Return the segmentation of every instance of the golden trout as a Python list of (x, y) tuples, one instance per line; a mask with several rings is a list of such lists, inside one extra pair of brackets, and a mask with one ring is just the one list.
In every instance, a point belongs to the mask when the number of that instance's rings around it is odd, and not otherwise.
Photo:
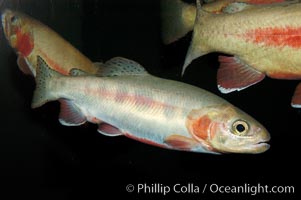
[[(165, 44), (169, 44), (183, 37), (189, 32), (193, 30), (193, 28), (196, 16), (197, 10), (196, 6), (193, 4), (186, 3), (181, 0), (161, 0), (162, 36), (163, 41)], [(237, 12), (238, 7), (228, 6), (232, 3), (237, 2), (244, 2), (249, 4), (250, 6), (255, 5), (264, 5), (277, 3), (278, 4), (285, 4), (296, 3), (300, 0), (215, 0), (217, 1), (212, 1), (205, 3), (207, 4), (202, 5), (202, 9), (208, 12), (217, 14), (222, 13), (230, 13)]]
[[(204, 11), (198, 2), (198, 12), (191, 43), (187, 53), (184, 65), (183, 70), (197, 57), (213, 52), (220, 52), (233, 55), (232, 57), (228, 56), (219, 56), (220, 66), (217, 73), (217, 82), (219, 90), (223, 93), (228, 93), (234, 91), (239, 91), (263, 80), (265, 76), (277, 79), (285, 79), (296, 80), (301, 79), (301, 3), (283, 5), (263, 6), (256, 6), (248, 7), (248, 4), (242, 3), (232, 3), (233, 6), (239, 7), (240, 11), (229, 14), (215, 14)], [(301, 107), (301, 86), (299, 85), (296, 90), (291, 103), (292, 107)]]
[(268, 131), (253, 118), (219, 97), (199, 88), (179, 82), (159, 78), (148, 74), (142, 66), (135, 62), (121, 57), (113, 58), (105, 63), (107, 74), (101, 77), (90, 76), (77, 69), (71, 70), (72, 76), (64, 76), (50, 69), (42, 59), (38, 56), (38, 63), (36, 83), (37, 83), (32, 103), (33, 108), (39, 107), (49, 101), (60, 100), (61, 106), (59, 120), (63, 125), (72, 126), (81, 125), (87, 121), (98, 124), (98, 132), (108, 136), (116, 136), (123, 135), (141, 142), (169, 149), (206, 153), (261, 153), (267, 150), (270, 146), (266, 143), (270, 138)]
[(62, 74), (67, 75), (69, 74), (69, 70), (75, 67), (84, 71), (94, 74), (97, 72), (98, 67), (68, 42), (47, 26), (25, 14), (9, 10), (5, 10), (2, 15), (2, 24), (4, 33), (11, 47), (14, 48), (18, 56), (17, 62), (20, 69), (26, 74), (36, 75), (36, 59), (38, 55), (48, 62), (50, 68)]

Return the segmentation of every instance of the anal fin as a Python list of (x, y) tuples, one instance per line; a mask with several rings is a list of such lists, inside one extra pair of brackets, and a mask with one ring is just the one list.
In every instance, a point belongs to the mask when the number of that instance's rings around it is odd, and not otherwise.
[(98, 132), (104, 135), (109, 136), (119, 136), (124, 134), (116, 127), (106, 123), (102, 123), (100, 124), (99, 124), (98, 128)]
[(295, 90), (294, 94), (292, 98), (291, 105), (293, 108), (301, 108), (301, 83), (299, 83)]
[(223, 93), (229, 93), (235, 91), (239, 91), (244, 89), (259, 82), (265, 78), (265, 74), (257, 70), (246, 64), (238, 58), (237, 57), (219, 56), (220, 67), (219, 68), (217, 74), (217, 82), (219, 90)]
[(86, 122), (86, 118), (76, 106), (69, 100), (63, 99), (59, 99), (61, 107), (59, 116), (59, 120), (62, 125), (69, 126), (77, 126), (85, 123)]

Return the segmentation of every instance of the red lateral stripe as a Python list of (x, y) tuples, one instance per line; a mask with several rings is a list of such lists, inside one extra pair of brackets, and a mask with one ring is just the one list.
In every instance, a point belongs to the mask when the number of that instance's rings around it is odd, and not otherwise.
[(117, 92), (105, 89), (85, 88), (85, 92), (92, 95), (100, 93), (103, 98), (106, 98), (111, 100), (115, 102), (118, 102), (123, 104), (126, 103), (130, 103), (134, 105), (136, 107), (140, 106), (144, 106), (147, 108), (160, 108), (168, 110), (173, 110), (177, 109), (176, 107), (167, 103), (161, 102), (146, 96), (138, 95), (131, 94), (123, 92)]
[(135, 95), (126, 93), (118, 92), (117, 93), (105, 90), (101, 92), (102, 94), (103, 95), (110, 98), (114, 97), (114, 100), (120, 102), (130, 102), (134, 104), (136, 106), (144, 106), (148, 108), (156, 107), (158, 108), (171, 109), (175, 109), (175, 107), (166, 103), (154, 100), (154, 99), (145, 96), (139, 95)]
[(68, 76), (69, 75), (69, 71), (66, 69), (65, 69), (66, 67), (60, 65), (55, 61), (48, 56), (47, 55), (47, 54), (41, 51), (40, 54), (42, 55), (40, 55), (45, 61), (50, 68), (60, 73), (60, 74)]
[(268, 46), (276, 46), (274, 47), (281, 46), (288, 46), (294, 48), (300, 48), (301, 46), (301, 27), (287, 27), (279, 28), (281, 27), (277, 27), (273, 28), (260, 28), (253, 30), (248, 31), (244, 36), (247, 40), (257, 44), (262, 43)]
[(48, 62), (47, 62), (50, 67), (54, 70), (60, 73), (61, 74), (68, 76), (69, 75), (69, 71), (62, 66), (61, 66), (57, 63), (54, 61), (49, 59)]

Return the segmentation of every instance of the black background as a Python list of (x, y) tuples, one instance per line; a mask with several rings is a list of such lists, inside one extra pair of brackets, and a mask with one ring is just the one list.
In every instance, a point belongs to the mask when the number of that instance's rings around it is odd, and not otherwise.
[[(275, 80), (267, 78), (261, 82), (243, 91), (224, 95), (219, 92), (216, 86), (217, 54), (210, 54), (196, 60), (188, 67), (184, 77), (180, 76), (181, 69), (190, 40), (191, 34), (173, 44), (166, 46), (161, 43), (160, 34), (160, 24), (159, 1), (131, 0), (84, 0), (51, 0), (45, 1), (31, 0), (0, 1), (2, 10), (7, 7), (27, 13), (51, 27), (75, 46), (93, 61), (104, 61), (115, 56), (122, 56), (140, 62), (152, 75), (182, 81), (205, 89), (222, 97), (251, 115), (263, 124), (271, 134), (271, 148), (265, 153), (256, 155), (230, 154), (221, 156), (174, 151), (162, 149), (143, 144), (124, 137), (106, 137), (97, 133), (95, 125), (87, 124), (80, 127), (67, 127), (60, 125), (57, 119), (60, 105), (55, 101), (35, 110), (30, 109), (31, 99), (35, 81), (30, 77), (23, 75), (16, 65), (16, 56), (1, 32), (0, 39), (0, 77), (1, 95), (0, 99), (1, 111), (0, 146), (0, 174), (1, 192), (9, 188), (14, 190), (10, 195), (19, 194), (31, 197), (36, 195), (41, 199), (72, 199), (77, 197), (82, 199), (108, 199), (103, 196), (109, 194), (111, 198), (121, 195), (125, 199), (142, 199), (150, 195), (146, 195), (126, 192), (125, 187), (128, 184), (148, 183), (147, 184), (159, 183), (171, 186), (177, 183), (201, 185), (216, 183), (221, 185), (266, 184), (271, 185), (294, 185), (296, 194), (299, 190), (297, 182), (300, 171), (299, 139), (301, 115), (300, 110), (291, 108), (290, 101), (298, 81)], [(175, 199), (181, 198), (188, 199), (221, 199), (225, 197), (259, 199), (295, 199), (297, 194), (249, 195), (230, 195), (208, 194), (197, 194), (175, 195)], [(165, 198), (160, 194), (155, 194), (156, 199)], [(18, 192), (25, 188), (25, 193)]]

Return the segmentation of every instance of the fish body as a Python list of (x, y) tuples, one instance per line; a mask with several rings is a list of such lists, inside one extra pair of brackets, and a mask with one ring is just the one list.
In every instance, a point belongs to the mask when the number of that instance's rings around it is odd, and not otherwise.
[[(233, 57), (223, 56), (219, 56), (220, 66), (217, 76), (218, 89), (224, 93), (241, 90), (259, 82), (266, 76), (277, 79), (282, 79), (297, 80), (301, 78), (301, 4), (294, 4), (283, 6), (278, 5), (270, 6), (246, 8), (247, 4), (236, 3), (236, 6), (243, 8), (239, 12), (223, 14), (214, 14), (203, 11), (199, 3), (197, 20), (194, 27), (193, 37), (184, 63), (183, 72), (193, 59), (211, 52), (221, 52), (227, 54), (234, 55)], [(301, 107), (300, 91), (296, 91), (291, 103), (293, 107)]]
[[(104, 135), (113, 136), (123, 135), (142, 142), (164, 148), (171, 149), (205, 153), (222, 153), (226, 152), (243, 153), (260, 153), (266, 151), (270, 146), (265, 143), (270, 137), (266, 129), (255, 120), (226, 101), (204, 90), (184, 83), (163, 79), (150, 75), (137, 63), (123, 58), (117, 57), (110, 60), (105, 64), (110, 63), (110, 67), (113, 74), (102, 77), (83, 75), (77, 77), (71, 76), (62, 76), (48, 68), (46, 63), (42, 59), (38, 58), (39, 66), (38, 71), (37, 86), (34, 96), (32, 106), (34, 108), (38, 107), (49, 101), (59, 100), (61, 104), (60, 121), (63, 125), (73, 126), (82, 124), (87, 121), (98, 124), (98, 131)], [(79, 70), (75, 69), (70, 73), (80, 74)], [(125, 71), (127, 67), (129, 74)]]
[(65, 40), (58, 34), (50, 28), (37, 20), (25, 14), (6, 9), (2, 14), (2, 23), (4, 34), (10, 45), (16, 52), (18, 56), (18, 64), (20, 69), (27, 74), (36, 75), (36, 69), (37, 63), (36, 59), (38, 55), (49, 63), (49, 67), (58, 72), (65, 75), (69, 75), (69, 70), (75, 67), (84, 71), (94, 74), (97, 72), (98, 67), (68, 42)]
[[(181, 0), (161, 0), (162, 37), (162, 39), (165, 44), (169, 44), (183, 37), (189, 32), (193, 30), (195, 20), (197, 12), (197, 8), (195, 4), (191, 4), (184, 2)], [(272, 4), (289, 4), (298, 2), (298, 0), (217, 0), (215, 1), (207, 1), (207, 3), (202, 5), (202, 9), (208, 12), (217, 14), (224, 13), (230, 13), (237, 12), (237, 7), (231, 5), (232, 3), (237, 2), (243, 2), (248, 3), (249, 7), (256, 6), (262, 6)]]

